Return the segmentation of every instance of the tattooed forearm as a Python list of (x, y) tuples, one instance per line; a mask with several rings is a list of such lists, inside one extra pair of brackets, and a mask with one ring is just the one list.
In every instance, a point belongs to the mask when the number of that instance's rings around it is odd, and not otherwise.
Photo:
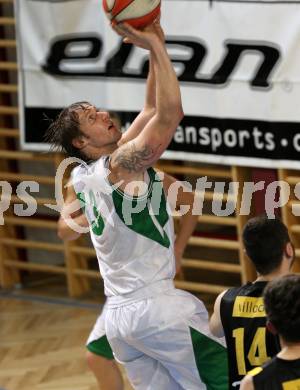
[(157, 153), (158, 146), (156, 150), (147, 145), (142, 149), (137, 150), (135, 145), (132, 143), (129, 145), (123, 146), (117, 153), (114, 159), (114, 162), (124, 169), (128, 170), (129, 173), (135, 172), (139, 172), (149, 167), (152, 163)]

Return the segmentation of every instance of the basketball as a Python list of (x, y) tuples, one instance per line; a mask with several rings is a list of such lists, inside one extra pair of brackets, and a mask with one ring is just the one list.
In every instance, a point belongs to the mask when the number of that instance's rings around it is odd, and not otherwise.
[(157, 17), (159, 15), (161, 2), (160, 0), (103, 0), (103, 8), (108, 18), (112, 23), (116, 23), (125, 22), (129, 24), (134, 28), (141, 29), (152, 23)]

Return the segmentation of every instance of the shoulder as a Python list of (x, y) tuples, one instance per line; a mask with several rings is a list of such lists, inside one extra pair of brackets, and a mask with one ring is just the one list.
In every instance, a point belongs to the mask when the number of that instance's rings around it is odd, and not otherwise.
[(102, 188), (103, 186), (102, 180), (104, 182), (107, 178), (109, 173), (109, 169), (105, 165), (105, 158), (101, 158), (92, 162), (88, 163), (83, 163), (77, 166), (72, 170), (71, 175), (71, 182), (77, 194), (78, 193), (83, 191), (86, 192), (90, 190), (94, 191), (98, 188)]
[(260, 383), (271, 378), (275, 374), (278, 369), (277, 362), (279, 361), (275, 355), (271, 360), (269, 360), (262, 365), (261, 367), (257, 367), (248, 372), (248, 375), (252, 377), (253, 379), (253, 383)]
[(225, 294), (223, 295), (224, 299), (228, 300), (232, 300), (233, 299), (237, 296), (246, 292), (252, 284), (253, 283), (249, 282), (241, 286), (235, 287), (229, 288), (231, 289), (226, 290)]
[(273, 384), (272, 379), (276, 373), (275, 368), (276, 356), (273, 359), (267, 362), (261, 367), (257, 367), (249, 371), (241, 383), (240, 390), (254, 390), (257, 388), (273, 388)]
[(72, 169), (71, 174), (70, 173), (71, 178), (77, 177), (81, 171), (82, 170), (81, 166), (82, 168), (82, 164), (78, 165)]
[(76, 177), (81, 174), (83, 174), (90, 170), (91, 168), (98, 160), (87, 163), (88, 162), (83, 162), (74, 167), (72, 171), (71, 172), (71, 177)]
[(240, 287), (234, 287), (226, 290), (218, 296), (220, 304), (224, 302), (230, 302), (234, 300), (237, 295), (239, 295), (240, 291)]
[[(252, 376), (249, 372), (248, 375), (245, 376), (240, 385), (240, 390), (255, 390), (253, 382), (253, 374)], [(255, 370), (254, 368), (253, 372)]]
[(225, 290), (219, 294), (216, 299), (214, 305), (214, 315), (218, 316), (219, 318), (221, 313), (220, 311), (221, 303), (224, 296), (227, 292), (229, 290)]
[(216, 299), (214, 305), (214, 314), (219, 320), (221, 323), (221, 308), (223, 297), (227, 294), (228, 290), (225, 290), (219, 294)]
[(249, 371), (242, 381), (240, 386), (240, 390), (255, 390), (255, 382), (257, 378), (261, 376), (261, 374), (264, 370), (264, 368), (262, 367), (255, 367), (255, 368)]
[(237, 297), (246, 295), (244, 293), (244, 287), (245, 285), (242, 286), (230, 288), (221, 293), (218, 297), (215, 304), (218, 308), (222, 322), (223, 324), (224, 322), (224, 329), (231, 326), (230, 322), (232, 317), (231, 314), (229, 316), (228, 313), (232, 313), (233, 308), (235, 304)]
[(253, 377), (259, 374), (263, 371), (263, 368), (261, 367), (255, 367), (255, 368), (249, 371), (247, 376)]
[(225, 290), (218, 295), (215, 301), (215, 307), (218, 306), (220, 306), (221, 302), (223, 298), (227, 293), (230, 290), (226, 289), (228, 290)]

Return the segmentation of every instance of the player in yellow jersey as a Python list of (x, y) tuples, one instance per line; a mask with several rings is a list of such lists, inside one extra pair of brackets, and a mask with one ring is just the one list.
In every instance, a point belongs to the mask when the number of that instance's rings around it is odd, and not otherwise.
[(244, 379), (241, 384), (240, 390), (300, 390), (300, 275), (288, 275), (270, 282), (264, 293), (264, 299), (268, 322), (267, 325), (272, 332), (279, 334), (282, 349), (271, 361), (266, 363), (262, 368), (258, 368), (251, 371)]
[(243, 229), (243, 242), (246, 253), (256, 268), (257, 274), (257, 279), (240, 287), (232, 288), (220, 294), (216, 300), (214, 307), (214, 312), (210, 320), (210, 328), (213, 334), (220, 337), (225, 336), (227, 345), (229, 369), (229, 388), (233, 390), (239, 389), (240, 382), (247, 372), (256, 366), (260, 366), (276, 354), (280, 350), (279, 339), (266, 329), (266, 316), (262, 297), (263, 291), (269, 281), (279, 276), (289, 273), (294, 257), (294, 252), (286, 226), (278, 219), (269, 219), (265, 216), (260, 216), (249, 220)]

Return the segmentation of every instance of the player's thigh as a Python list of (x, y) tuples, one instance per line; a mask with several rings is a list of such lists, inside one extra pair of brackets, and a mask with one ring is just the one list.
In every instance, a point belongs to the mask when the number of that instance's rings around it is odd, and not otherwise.
[(133, 387), (137, 390), (181, 390), (185, 389), (181, 387), (170, 374), (168, 370), (157, 360), (148, 356), (130, 345), (121, 340), (114, 339), (110, 341), (114, 350), (114, 354), (117, 361), (125, 367), (127, 376)]
[(190, 319), (186, 319), (158, 332), (151, 337), (143, 338), (140, 342), (141, 344), (140, 349), (144, 348), (143, 352), (157, 360), (169, 371), (171, 376), (185, 389), (193, 390), (194, 389), (227, 390), (228, 386), (228, 376), (227, 353), (226, 349), (221, 342), (211, 335), (206, 324), (206, 320), (201, 315), (195, 314)]
[(143, 351), (143, 352), (157, 361), (168, 371), (170, 375), (182, 388), (192, 390), (203, 390), (207, 388), (201, 379), (195, 358), (193, 344), (190, 330), (185, 322), (180, 322), (159, 331), (152, 335), (138, 341), (139, 346)]

